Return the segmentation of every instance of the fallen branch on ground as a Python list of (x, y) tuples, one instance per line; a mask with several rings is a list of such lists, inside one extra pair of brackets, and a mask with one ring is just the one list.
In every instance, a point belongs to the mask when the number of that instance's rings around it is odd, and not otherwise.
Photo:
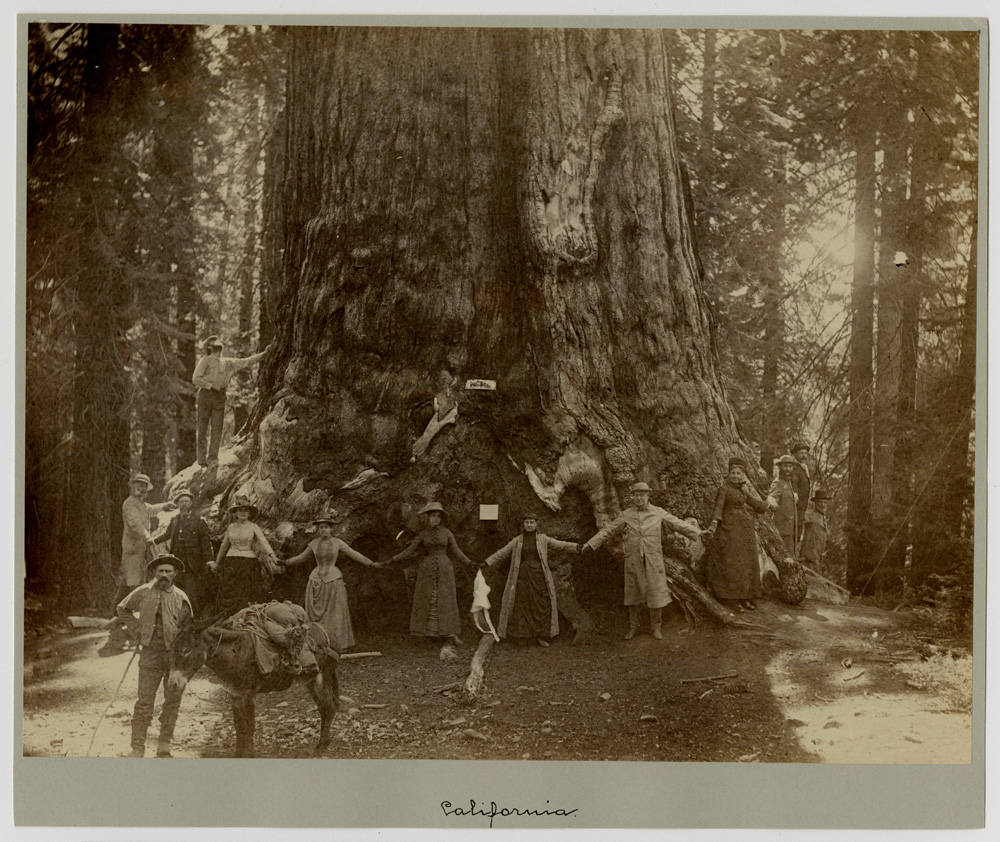
[(734, 670), (729, 673), (715, 676), (709, 676), (690, 679), (681, 679), (680, 683), (684, 684), (691, 683), (696, 683), (708, 681), (722, 680), (731, 678), (738, 677), (738, 673)]
[(340, 660), (347, 660), (364, 658), (369, 657), (382, 657), (382, 652), (360, 652), (358, 653), (349, 653), (340, 655)]

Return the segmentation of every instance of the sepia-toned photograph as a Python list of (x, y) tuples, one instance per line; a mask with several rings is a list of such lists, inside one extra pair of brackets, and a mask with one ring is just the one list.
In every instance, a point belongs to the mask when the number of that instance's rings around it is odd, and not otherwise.
[(970, 764), (973, 757), (973, 584), (976, 525), (977, 287), (980, 166), (980, 29), (755, 29), (63, 23), (27, 23), (24, 441), (23, 714), (15, 755), (66, 758), (178, 759), (618, 761), (766, 764)]

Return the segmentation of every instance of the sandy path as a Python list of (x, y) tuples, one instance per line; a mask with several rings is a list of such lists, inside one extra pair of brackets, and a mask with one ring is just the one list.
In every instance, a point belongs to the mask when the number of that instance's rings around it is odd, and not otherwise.
[(971, 763), (971, 714), (953, 710), (945, 700), (932, 693), (908, 688), (905, 676), (892, 662), (903, 662), (894, 645), (892, 615), (836, 606), (824, 605), (778, 614), (782, 634), (802, 646), (779, 651), (768, 666), (772, 692), (792, 724), (803, 748), (819, 755), (824, 762), (851, 763)]

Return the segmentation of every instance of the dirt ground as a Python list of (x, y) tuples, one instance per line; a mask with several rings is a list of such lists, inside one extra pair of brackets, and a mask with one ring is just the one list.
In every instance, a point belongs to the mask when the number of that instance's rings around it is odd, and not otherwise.
[[(577, 646), (563, 633), (550, 647), (495, 646), (479, 703), (463, 705), (461, 692), (479, 635), (469, 626), (455, 661), (441, 661), (438, 648), (401, 634), (359, 640), (354, 652), (378, 652), (382, 655), (340, 662), (341, 703), (328, 758), (369, 758), (905, 763), (967, 763), (971, 761), (971, 658), (942, 654), (909, 615), (808, 601), (796, 608), (761, 600), (758, 611), (741, 616), (762, 627), (754, 630), (689, 627), (677, 616), (665, 626), (662, 642), (645, 633), (624, 642), (621, 627), (610, 628)], [(137, 665), (133, 663), (117, 697), (101, 721), (130, 658), (128, 653), (101, 660), (96, 654), (107, 633), (26, 617), (23, 740), (24, 755), (81, 757), (90, 756), (117, 756), (128, 753), (131, 711), (135, 701)], [(229, 757), (235, 744), (228, 698), (209, 670), (202, 670), (186, 688), (175, 735), (174, 757)], [(305, 689), (299, 685), (286, 692), (257, 696), (257, 757), (312, 757), (319, 718)], [(159, 723), (154, 719), (148, 742), (151, 757)]]

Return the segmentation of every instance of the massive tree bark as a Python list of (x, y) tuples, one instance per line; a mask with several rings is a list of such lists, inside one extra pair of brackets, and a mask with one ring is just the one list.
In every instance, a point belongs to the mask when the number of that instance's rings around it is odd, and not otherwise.
[[(276, 350), (261, 367), (261, 400), (250, 423), (260, 429), (233, 489), (251, 494), (267, 520), (307, 521), (328, 500), (337, 510), (337, 534), (372, 557), (398, 550), (394, 535), (419, 528), (416, 510), (428, 499), (441, 500), (462, 550), (479, 560), (517, 533), (524, 510), (539, 512), (546, 533), (585, 540), (623, 508), (631, 481), (650, 481), (654, 502), (681, 516), (693, 512), (704, 522), (729, 455), (749, 455), (739, 441), (712, 350), (710, 317), (700, 290), (675, 141), (663, 33), (651, 31), (294, 28), (291, 34), (284, 154), (268, 160), (284, 166), (279, 210), (268, 214), (284, 231), (272, 246), (281, 250), (281, 297), (274, 321)], [(588, 581), (620, 605), (621, 565), (602, 553), (595, 562), (576, 562), (574, 574), (583, 602), (590, 600)], [(479, 504), (499, 504), (499, 523), (480, 523)], [(495, 380), (495, 391), (466, 388), (470, 379)]]

